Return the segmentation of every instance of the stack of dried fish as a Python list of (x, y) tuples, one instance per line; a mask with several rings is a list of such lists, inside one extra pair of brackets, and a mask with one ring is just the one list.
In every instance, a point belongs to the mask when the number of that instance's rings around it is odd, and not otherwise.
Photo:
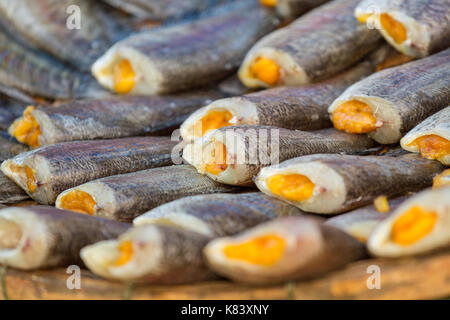
[[(110, 0), (98, 1), (78, 0), (0, 1), (0, 264), (24, 270), (62, 267), (77, 263), (102, 277), (118, 281), (160, 284), (176, 284), (210, 280), (219, 276), (251, 284), (271, 284), (320, 276), (369, 255), (394, 258), (419, 254), (450, 247), (450, 139), (450, 5), (448, 1), (426, 0), (363, 1), (357, 0)], [(31, 207), (3, 207), (30, 197), (41, 205)]]

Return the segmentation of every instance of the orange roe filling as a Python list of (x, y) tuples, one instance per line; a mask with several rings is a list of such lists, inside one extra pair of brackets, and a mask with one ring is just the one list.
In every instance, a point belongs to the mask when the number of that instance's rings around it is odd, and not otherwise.
[(259, 57), (253, 63), (250, 67), (250, 72), (254, 78), (256, 78), (265, 83), (271, 86), (276, 85), (280, 77), (280, 67), (273, 61), (267, 58)]
[(419, 150), (420, 154), (425, 158), (433, 160), (442, 158), (450, 154), (450, 142), (446, 139), (436, 135), (426, 135), (418, 138), (413, 141), (410, 145), (416, 146)]
[(437, 221), (437, 214), (434, 212), (430, 212), (423, 209), (418, 206), (413, 206), (396, 220), (392, 227), (391, 233), (392, 241), (403, 246), (411, 245), (422, 239), (432, 231)]
[(208, 132), (217, 129), (227, 126), (231, 126), (230, 120), (234, 117), (229, 111), (225, 110), (211, 110), (195, 125), (194, 134), (196, 138), (201, 137)]
[(437, 188), (446, 186), (450, 186), (450, 169), (447, 169), (440, 174), (438, 175), (433, 178), (433, 188)]
[(26, 166), (25, 165), (26, 180), (27, 186), (30, 192), (32, 193), (36, 192), (37, 186), (36, 181), (34, 176), (34, 172), (30, 167)]
[(85, 214), (94, 215), (95, 211), (96, 202), (91, 195), (83, 191), (78, 190), (74, 190), (67, 193), (61, 197), (59, 206), (64, 209), (70, 210), (76, 212)]
[(228, 167), (226, 157), (227, 152), (226, 147), (225, 145), (219, 142), (215, 142), (213, 146), (214, 147), (212, 151), (212, 160), (206, 164), (205, 169), (208, 173), (215, 175), (217, 175), (222, 172), (224, 172), (227, 168)]
[(303, 175), (297, 174), (291, 174), (287, 175), (281, 174), (276, 174), (271, 176), (266, 179), (266, 183), (270, 191), (274, 194), (282, 197), (288, 200), (298, 202), (305, 200), (311, 197), (314, 191), (315, 185), (309, 178)]
[(128, 93), (134, 88), (135, 82), (135, 74), (131, 64), (128, 60), (124, 59), (114, 66), (114, 89), (117, 93), (124, 94)]
[(278, 0), (260, 0), (260, 3), (263, 5), (270, 7), (275, 7), (277, 4)]
[(40, 125), (33, 116), (32, 112), (36, 108), (33, 106), (28, 106), (25, 110), (22, 117), (18, 120), (12, 125), (12, 135), (20, 142), (28, 145), (33, 148), (39, 146), (39, 137), (41, 133)]
[(351, 100), (342, 104), (333, 111), (332, 117), (332, 121), (336, 129), (350, 133), (358, 134), (367, 133), (371, 132), (377, 129), (376, 123), (376, 119), (373, 114), (372, 109), (366, 104), (362, 102), (355, 100)]
[(397, 44), (402, 44), (407, 38), (407, 31), (403, 24), (398, 21), (386, 13), (384, 13), (380, 15), (380, 20), (382, 28), (392, 37)]
[(223, 249), (224, 255), (230, 259), (243, 261), (248, 263), (266, 266), (274, 265), (273, 264), (280, 260), (285, 249), (285, 240), (281, 237), (275, 234), (270, 234), (266, 235), (260, 236), (242, 243), (228, 245)]
[(388, 57), (377, 66), (377, 71), (379, 71), (397, 66), (407, 63), (414, 60), (414, 58), (405, 55), (397, 52)]
[(124, 241), (119, 244), (118, 249), (119, 254), (117, 259), (114, 265), (117, 267), (122, 266), (128, 263), (131, 259), (133, 255), (134, 250), (133, 249), (133, 243), (130, 241)]

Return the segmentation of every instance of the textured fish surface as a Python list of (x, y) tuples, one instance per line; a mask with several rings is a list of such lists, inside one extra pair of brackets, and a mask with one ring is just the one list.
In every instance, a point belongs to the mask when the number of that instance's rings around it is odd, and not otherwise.
[[(352, 14), (359, 0), (342, 0), (331, 2), (311, 11), (284, 28), (274, 31), (256, 43), (247, 55), (239, 71), (239, 77), (244, 84), (249, 87), (267, 87), (285, 85), (300, 85), (323, 80), (337, 74), (353, 65), (380, 44), (381, 37), (378, 32), (358, 23)], [(260, 72), (254, 72), (260, 59), (271, 67)], [(266, 80), (268, 69), (273, 76)], [(261, 72), (262, 76), (258, 76)]]
[(14, 139), (9, 136), (6, 132), (2, 131), (0, 131), (0, 163), (8, 159), (12, 158), (21, 153), (23, 153), (29, 150), (27, 147), (19, 143)]
[(265, 223), (233, 237), (218, 238), (211, 241), (204, 250), (208, 265), (217, 273), (238, 282), (253, 284), (269, 284), (280, 283), (292, 280), (308, 279), (338, 269), (355, 260), (365, 258), (365, 252), (364, 245), (341, 230), (325, 225), (313, 219), (304, 217), (288, 217)]
[[(450, 106), (429, 117), (418, 125), (404, 136), (401, 140), (401, 146), (406, 150), (412, 152), (420, 152), (425, 157), (438, 160), (445, 165), (450, 166)], [(416, 139), (430, 137), (438, 137), (443, 139), (444, 146), (440, 149), (432, 150), (431, 154), (427, 154), (430, 152), (425, 145), (423, 148), (415, 144)], [(436, 154), (432, 154), (435, 150)]]
[(183, 229), (199, 233), (209, 237), (221, 237), (235, 234), (264, 222), (280, 217), (302, 215), (302, 211), (284, 202), (259, 193), (227, 194), (220, 194), (202, 195), (183, 198), (160, 206), (134, 219), (133, 223), (137, 226), (149, 224), (176, 226)]
[(450, 1), (446, 0), (417, 0), (413, 1), (401, 0), (366, 0), (361, 2), (355, 10), (355, 16), (362, 22), (375, 26), (389, 43), (401, 52), (414, 57), (423, 57), (432, 54), (449, 47), (450, 41)]
[[(164, 27), (134, 35), (117, 43), (93, 64), (92, 72), (99, 82), (105, 87), (120, 93), (125, 93), (147, 95), (156, 95), (175, 92), (205, 85), (225, 77), (230, 74), (238, 67), (247, 51), (256, 40), (276, 27), (279, 22), (271, 11), (259, 6), (257, 2), (245, 0), (231, 4), (231, 10), (225, 10), (223, 14), (217, 14), (191, 22)], [(119, 85), (122, 78), (117, 76), (123, 73), (116, 71), (125, 69), (132, 79), (124, 85)]]
[(213, 279), (214, 275), (208, 268), (202, 255), (202, 250), (207, 243), (209, 238), (197, 233), (177, 228), (165, 226), (145, 225), (147, 226), (136, 227), (131, 229), (116, 240), (103, 241), (86, 247), (81, 250), (81, 256), (84, 262), (93, 273), (108, 279), (137, 283), (166, 284), (181, 284)]
[(195, 169), (187, 165), (176, 165), (167, 167), (157, 168), (126, 174), (108, 177), (86, 183), (65, 191), (58, 196), (56, 207), (67, 209), (75, 204), (69, 200), (75, 198), (74, 202), (78, 203), (77, 198), (72, 196), (79, 194), (88, 195), (96, 202), (92, 211), (88, 212), (85, 207), (77, 208), (79, 211), (118, 221), (130, 222), (136, 217), (162, 204), (188, 196), (204, 194), (236, 192), (240, 189), (219, 184), (197, 173)]
[[(217, 129), (222, 126), (241, 125), (262, 125), (301, 130), (314, 130), (331, 127), (328, 109), (331, 103), (351, 85), (375, 72), (378, 68), (390, 55), (394, 50), (385, 45), (377, 49), (362, 63), (328, 80), (319, 83), (295, 87), (281, 87), (269, 89), (243, 95), (239, 97), (233, 97), (217, 100), (192, 114), (181, 126), (181, 134), (184, 140), (189, 141), (200, 137), (205, 132), (212, 129)], [(207, 123), (203, 126), (203, 122), (209, 122), (211, 117), (216, 119), (224, 116), (226, 121), (217, 120), (215, 127)]]
[[(116, 41), (131, 32), (116, 16), (111, 9), (104, 7), (100, 2), (85, 0), (0, 0), (0, 12), (1, 22), (15, 37), (19, 36), (25, 43), (45, 51), (62, 60), (71, 63), (74, 67), (88, 72), (92, 64), (98, 58)], [(79, 15), (80, 27), (75, 26), (77, 11)], [(73, 28), (68, 27), (73, 24)]]
[(400, 257), (427, 253), (431, 251), (450, 247), (450, 186), (433, 189), (428, 189), (412, 197), (399, 206), (392, 215), (378, 226), (371, 235), (368, 241), (368, 248), (370, 253), (375, 256), (395, 258)]
[(389, 212), (380, 212), (373, 204), (368, 206), (351, 211), (347, 213), (336, 216), (326, 220), (325, 224), (342, 230), (364, 243), (366, 243), (370, 235), (377, 226), (384, 220), (403, 202), (407, 199), (407, 196), (388, 200)]
[(56, 99), (66, 99), (96, 97), (106, 96), (108, 93), (102, 89), (91, 75), (80, 72), (61, 63), (48, 55), (28, 48), (16, 42), (4, 32), (0, 30), (0, 85), (8, 87), (12, 87), (34, 96)]
[(103, 140), (72, 142), (57, 144), (21, 154), (12, 159), (3, 162), (1, 166), (3, 173), (13, 180), (35, 200), (42, 204), (54, 204), (57, 196), (66, 189), (103, 177), (136, 171), (161, 166), (172, 164), (171, 156), (172, 148), (177, 144), (166, 137), (141, 137), (110, 140)]
[(0, 130), (8, 130), (9, 126), (14, 122), (15, 118), (19, 117), (28, 105), (20, 101), (17, 101), (8, 97), (0, 95)]
[(353, 102), (362, 103), (369, 109), (376, 124), (367, 130), (368, 134), (379, 143), (386, 144), (399, 142), (402, 136), (422, 121), (431, 115), (450, 105), (450, 48), (432, 56), (378, 72), (358, 82), (350, 87), (339, 97), (333, 103), (328, 110), (332, 117), (345, 103)]
[(253, 185), (252, 179), (264, 167), (307, 154), (322, 153), (357, 153), (374, 146), (374, 141), (365, 136), (342, 133), (333, 129), (327, 129), (311, 132), (284, 129), (280, 128), (263, 126), (233, 126), (219, 129), (208, 133), (201, 138), (186, 146), (183, 151), (183, 158), (201, 173), (219, 182), (232, 185)]
[(73, 265), (83, 265), (78, 252), (87, 245), (108, 239), (116, 238), (128, 229), (129, 225), (113, 221), (78, 214), (71, 212), (43, 206), (33, 207), (12, 207), (0, 210), (0, 264), (23, 270), (43, 269)]
[(25, 200), (29, 198), (28, 196), (23, 189), (22, 189), (11, 180), (7, 177), (1, 172), (0, 173), (0, 203), (14, 203), (19, 202)]
[[(270, 7), (275, 6), (276, 11), (281, 17), (286, 18), (294, 18), (299, 16), (304, 13), (329, 1), (330, 0), (275, 0), (274, 4), (266, 5)], [(263, 3), (265, 1), (260, 1)]]
[[(439, 162), (424, 159), (414, 154), (407, 154), (403, 156), (392, 157), (386, 156), (366, 156), (327, 154), (317, 154), (297, 158), (286, 161), (275, 167), (263, 168), (256, 178), (256, 185), (263, 192), (291, 203), (308, 212), (327, 214), (335, 214), (345, 212), (369, 204), (377, 197), (383, 195), (389, 197), (394, 197), (421, 190), (432, 185), (433, 176), (441, 172), (445, 168)], [(282, 194), (275, 194), (271, 189), (268, 178), (277, 174), (296, 174), (306, 177), (313, 185), (313, 190), (311, 195), (299, 201), (289, 200)]]
[[(38, 146), (45, 146), (61, 142), (81, 140), (106, 139), (156, 134), (175, 127), (182, 123), (191, 113), (214, 99), (224, 96), (213, 90), (203, 90), (194, 92), (162, 97), (127, 96), (104, 99), (91, 99), (71, 101), (60, 105), (56, 108), (52, 107), (35, 108), (27, 113), (27, 117), (32, 117), (41, 132), (38, 138)], [(20, 125), (22, 117), (15, 124)], [(15, 129), (11, 129), (12, 135)], [(35, 127), (29, 129), (35, 130)]]

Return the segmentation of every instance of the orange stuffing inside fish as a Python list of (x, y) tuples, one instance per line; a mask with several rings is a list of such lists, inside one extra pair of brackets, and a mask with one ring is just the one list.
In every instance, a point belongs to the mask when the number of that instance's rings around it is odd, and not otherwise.
[(431, 160), (440, 159), (450, 154), (450, 141), (444, 138), (437, 135), (424, 135), (414, 140), (411, 145), (416, 146), (419, 150), (420, 153), (423, 157)]
[(371, 108), (367, 104), (360, 101), (355, 100), (351, 100), (342, 104), (333, 111), (332, 117), (332, 121), (336, 129), (344, 131), (350, 133), (359, 134), (368, 133), (373, 131), (377, 129), (377, 122)]
[(397, 244), (405, 246), (413, 244), (428, 235), (433, 229), (437, 221), (437, 214), (424, 209), (418, 206), (413, 206), (394, 222), (391, 233), (392, 239)]
[(196, 137), (200, 137), (212, 130), (218, 129), (222, 127), (229, 126), (231, 125), (230, 121), (234, 116), (227, 110), (211, 110), (199, 121), (195, 124), (194, 133)]
[(124, 94), (128, 93), (134, 88), (135, 84), (135, 73), (131, 64), (128, 60), (124, 59), (114, 66), (114, 89), (117, 93)]
[(284, 198), (288, 200), (295, 201), (299, 202), (307, 199), (311, 197), (314, 191), (315, 185), (309, 178), (303, 175), (297, 174), (291, 174), (287, 175), (281, 174), (276, 174), (271, 176), (266, 179), (266, 183), (271, 192)]
[(85, 214), (94, 215), (95, 211), (96, 202), (92, 196), (86, 192), (79, 190), (74, 190), (67, 193), (61, 197), (59, 204), (60, 208)]
[(386, 13), (382, 13), (380, 16), (380, 22), (382, 27), (394, 40), (397, 44), (401, 44), (406, 41), (407, 37), (407, 31), (403, 24), (398, 21), (395, 19), (390, 15)]
[(15, 122), (12, 126), (10, 130), (11, 134), (20, 142), (28, 145), (31, 147), (39, 147), (39, 137), (41, 133), (40, 125), (33, 116), (31, 111), (35, 110), (35, 106), (30, 106), (25, 109), (22, 117)]
[(258, 57), (250, 67), (250, 72), (254, 78), (256, 78), (265, 83), (271, 86), (276, 85), (280, 78), (280, 68), (273, 60), (263, 57)]
[(227, 154), (227, 150), (225, 145), (219, 142), (217, 142), (212, 144), (213, 149), (212, 150), (212, 159), (206, 164), (205, 169), (208, 173), (215, 175), (217, 175), (222, 172), (223, 172), (228, 168), (226, 156)]

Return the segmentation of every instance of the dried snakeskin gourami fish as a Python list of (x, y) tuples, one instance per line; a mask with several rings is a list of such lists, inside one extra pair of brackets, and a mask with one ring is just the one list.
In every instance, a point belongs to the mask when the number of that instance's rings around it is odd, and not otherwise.
[(350, 67), (379, 45), (381, 37), (376, 30), (371, 30), (354, 19), (353, 12), (359, 0), (343, 0), (341, 1), (333, 1), (318, 8), (305, 15), (289, 25), (266, 36), (256, 44), (247, 55), (239, 71), (239, 77), (245, 85), (252, 88), (288, 85), (301, 85), (326, 79)]
[(165, 27), (137, 34), (117, 43), (99, 59), (93, 64), (92, 72), (102, 86), (119, 93), (150, 95), (156, 95), (180, 91), (209, 84), (231, 74), (239, 65), (246, 52), (255, 41), (275, 28), (278, 22), (271, 12), (262, 7), (255, 1), (245, 1), (231, 4), (230, 9), (215, 15), (184, 24)]
[(6, 132), (2, 131), (0, 131), (0, 163), (6, 160), (14, 157), (21, 153), (23, 153), (29, 150), (27, 147), (19, 143), (10, 137), (9, 136)]
[(377, 49), (362, 63), (326, 81), (314, 84), (297, 87), (282, 87), (270, 89), (248, 94), (238, 97), (234, 97), (217, 100), (192, 114), (181, 126), (181, 134), (184, 140), (191, 141), (202, 136), (209, 131), (226, 126), (237, 125), (265, 125), (298, 130), (316, 130), (332, 126), (328, 113), (328, 106), (352, 84), (375, 72), (379, 68), (385, 68), (403, 62), (403, 60), (392, 61), (391, 56), (395, 50), (386, 45)]
[[(113, 43), (131, 32), (120, 20), (114, 11), (102, 5), (101, 2), (85, 0), (0, 0), (0, 15), (3, 25), (14, 35), (27, 44), (39, 48), (64, 61), (68, 62), (80, 70), (89, 71), (92, 63), (106, 51)], [(74, 8), (82, 14), (81, 21), (82, 27), (73, 29), (70, 28), (74, 11), (70, 11)]]
[(281, 17), (288, 18), (294, 18), (299, 16), (304, 13), (329, 1), (330, 0), (259, 0), (262, 4), (268, 7), (275, 8), (277, 12)]
[(372, 234), (368, 241), (368, 247), (371, 254), (382, 257), (399, 257), (417, 254), (423, 254), (439, 248), (450, 246), (450, 187), (444, 187), (436, 189), (428, 189), (414, 196), (410, 199), (406, 201), (399, 207), (395, 211), (391, 216), (380, 224)]
[(214, 90), (202, 90), (195, 92), (163, 97), (146, 97), (128, 96), (105, 99), (76, 100), (62, 104), (57, 107), (44, 107), (38, 108), (31, 106), (27, 108), (22, 116), (16, 120), (9, 130), (10, 134), (22, 142), (33, 147), (50, 145), (56, 143), (83, 140), (118, 138), (155, 134), (179, 125), (190, 114), (206, 103), (214, 99), (223, 96)]
[(370, 235), (377, 226), (384, 220), (402, 203), (408, 198), (402, 197), (400, 198), (396, 198), (388, 201), (388, 210), (381, 211), (373, 205), (371, 205), (358, 209), (349, 212), (344, 214), (338, 215), (327, 220), (324, 224), (330, 226), (337, 228), (345, 232), (364, 243), (366, 243)]
[(278, 163), (285, 160), (309, 154), (320, 153), (348, 153), (353, 154), (366, 150), (374, 145), (374, 141), (365, 136), (342, 133), (332, 129), (308, 132), (261, 126), (234, 126), (232, 127), (225, 127), (208, 133), (201, 138), (186, 146), (183, 151), (183, 158), (201, 173), (219, 182), (232, 185), (253, 185), (253, 179), (263, 167)]
[(128, 229), (129, 225), (99, 218), (80, 215), (75, 213), (44, 206), (34, 207), (12, 207), (0, 210), (0, 263), (6, 266), (24, 270), (42, 269), (68, 266), (73, 264), (83, 265), (79, 255), (80, 250), (87, 245), (104, 240), (116, 238)]
[(81, 250), (81, 257), (88, 268), (94, 273), (107, 279), (136, 283), (167, 284), (176, 284), (189, 283), (211, 279), (216, 276), (207, 268), (201, 251), (207, 243), (209, 238), (197, 233), (173, 227), (149, 225), (133, 228), (115, 240), (102, 241), (86, 247)]
[(7, 87), (11, 87), (25, 92), (30, 95), (54, 99), (66, 99), (104, 97), (110, 94), (101, 87), (90, 74), (80, 72), (61, 63), (57, 60), (43, 53), (32, 50), (16, 42), (4, 32), (0, 30), (0, 85)]
[(160, 206), (134, 219), (133, 223), (138, 226), (148, 224), (175, 226), (187, 230), (193, 231), (209, 237), (219, 237), (231, 235), (244, 231), (261, 223), (281, 217), (303, 215), (302, 211), (286, 203), (267, 196), (259, 192), (257, 193), (231, 194), (220, 194), (202, 195), (183, 198)]
[(367, 23), (377, 28), (388, 42), (398, 50), (407, 55), (415, 57), (424, 57), (447, 48), (450, 40), (450, 2), (447, 0), (417, 0), (413, 1), (401, 0), (366, 0), (361, 2), (355, 10), (355, 16), (362, 23)]
[(325, 225), (315, 219), (302, 217), (291, 217), (280, 219), (260, 225), (233, 237), (219, 238), (211, 241), (203, 251), (209, 266), (217, 273), (238, 282), (253, 284), (270, 284), (310, 278), (338, 269), (355, 260), (365, 257), (364, 245), (341, 230)]
[(424, 157), (428, 159), (436, 159), (445, 165), (450, 166), (450, 106), (449, 106), (426, 119), (405, 135), (401, 140), (401, 145), (403, 149), (412, 152), (419, 152)]
[(75, 186), (103, 177), (137, 171), (170, 164), (172, 148), (177, 144), (166, 137), (142, 137), (111, 140), (102, 140), (62, 143), (34, 150), (17, 156), (2, 163), (1, 170), (30, 195), (30, 197), (42, 204), (54, 204), (57, 196), (63, 191)]
[(14, 203), (19, 202), (25, 200), (29, 198), (27, 194), (18, 186), (1, 172), (0, 173), (0, 203)]
[(450, 105), (450, 49), (429, 57), (408, 63), (403, 65), (378, 72), (358, 82), (350, 87), (338, 98), (334, 101), (329, 110), (335, 128), (351, 133), (360, 134), (367, 133), (378, 142), (384, 144), (397, 143), (403, 135), (429, 116)]
[(202, 194), (235, 192), (239, 189), (217, 183), (206, 177), (197, 173), (195, 169), (187, 165), (177, 165), (173, 166), (151, 169), (128, 174), (108, 177), (86, 183), (65, 191), (58, 196), (55, 204), (58, 208), (71, 210), (86, 214), (94, 215), (119, 221), (130, 222), (136, 217), (160, 205), (183, 197)]
[(257, 186), (262, 192), (293, 204), (305, 211), (323, 214), (337, 214), (366, 205), (381, 195), (389, 197), (394, 197), (421, 190), (432, 185), (433, 176), (441, 172), (444, 167), (438, 162), (424, 159), (417, 155), (411, 154), (396, 157), (382, 156), (363, 156), (328, 154), (319, 154), (292, 159), (284, 162), (277, 166), (265, 168), (259, 173), (255, 180)]
[(448, 169), (437, 175), (435, 176), (433, 180), (433, 188), (438, 188), (446, 186), (450, 186), (450, 169)]

